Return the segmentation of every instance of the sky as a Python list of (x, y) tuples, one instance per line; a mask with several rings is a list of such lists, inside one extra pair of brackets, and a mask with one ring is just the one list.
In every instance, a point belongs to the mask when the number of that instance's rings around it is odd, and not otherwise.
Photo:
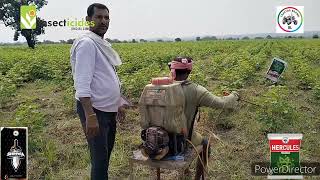
[[(48, 0), (48, 4), (41, 9), (36, 15), (46, 20), (53, 20), (76, 19), (80, 20), (86, 16), (86, 10), (89, 5), (95, 2), (104, 3), (110, 10), (110, 27), (104, 38), (124, 40), (139, 39), (162, 38), (166, 37), (169, 38), (212, 35), (216, 36), (263, 33), (276, 33), (276, 7), (292, 5), (295, 6), (304, 6), (304, 19), (305, 17), (304, 31), (320, 31), (320, 1), (318, 0), (109, 0), (105, 1), (99, 0)], [(69, 27), (47, 27), (44, 35), (37, 36), (40, 41), (45, 40), (57, 41), (75, 38), (86, 31), (80, 30), (73, 30)], [(0, 42), (13, 42), (14, 31), (9, 27), (0, 24)], [(24, 43), (25, 39), (20, 37), (19, 41)]]

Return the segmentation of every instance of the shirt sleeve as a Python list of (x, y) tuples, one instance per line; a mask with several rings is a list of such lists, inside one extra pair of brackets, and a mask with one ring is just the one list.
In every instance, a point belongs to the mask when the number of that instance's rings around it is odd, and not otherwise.
[(203, 86), (199, 85), (197, 87), (197, 92), (198, 98), (196, 99), (199, 99), (199, 103), (198, 103), (200, 107), (204, 107), (219, 108), (224, 108), (224, 103), (225, 103), (223, 98), (214, 95), (205, 88)]
[(91, 90), (90, 85), (93, 77), (95, 66), (95, 62), (96, 50), (93, 42), (89, 39), (83, 39), (78, 45), (76, 49), (75, 73), (74, 81), (75, 81), (76, 96), (79, 97), (91, 97)]

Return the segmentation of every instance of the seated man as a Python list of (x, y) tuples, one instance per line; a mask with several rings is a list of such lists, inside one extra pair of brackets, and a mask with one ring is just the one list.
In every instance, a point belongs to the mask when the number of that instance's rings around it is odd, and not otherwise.
[[(172, 62), (168, 64), (171, 71), (172, 79), (177, 82), (181, 82), (185, 98), (185, 111), (184, 111), (187, 121), (188, 135), (192, 142), (195, 146), (203, 144), (204, 150), (201, 155), (204, 163), (208, 160), (205, 157), (207, 146), (209, 145), (207, 139), (202, 137), (201, 135), (193, 130), (194, 123), (197, 112), (199, 107), (206, 107), (226, 109), (233, 109), (237, 106), (239, 98), (238, 93), (234, 92), (227, 96), (222, 97), (218, 97), (209, 92), (207, 89), (202, 86), (187, 80), (190, 73), (192, 69), (192, 58), (188, 57), (176, 57)], [(203, 166), (198, 159), (197, 166), (196, 179), (199, 179), (203, 172)]]

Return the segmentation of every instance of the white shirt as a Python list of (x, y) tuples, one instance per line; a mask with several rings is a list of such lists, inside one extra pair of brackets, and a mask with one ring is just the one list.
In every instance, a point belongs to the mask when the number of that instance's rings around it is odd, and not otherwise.
[(103, 55), (94, 42), (94, 41), (87, 37), (81, 39), (75, 50), (75, 53), (72, 54), (71, 61), (72, 71), (74, 83), (75, 91), (76, 89), (75, 97), (78, 101), (80, 97), (90, 97), (93, 107), (101, 111), (108, 112), (117, 112), (119, 107), (120, 99), (120, 84), (119, 79), (117, 75), (113, 66), (109, 62), (107, 58)]

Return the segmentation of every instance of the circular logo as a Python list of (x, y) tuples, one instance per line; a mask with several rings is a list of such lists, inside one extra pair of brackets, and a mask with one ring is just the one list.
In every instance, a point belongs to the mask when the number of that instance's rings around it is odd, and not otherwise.
[(29, 16), (32, 17), (36, 16), (35, 15), (35, 11), (34, 10), (30, 10), (29, 12)]
[(293, 7), (284, 7), (279, 13), (277, 17), (277, 21), (278, 25), (283, 31), (288, 32), (294, 32), (298, 30), (302, 26), (303, 22), (303, 18), (302, 14), (297, 8)]
[(18, 136), (19, 134), (19, 132), (15, 130), (13, 133), (14, 136)]
[(284, 144), (288, 144), (289, 142), (289, 138), (288, 137), (284, 137), (282, 141)]

